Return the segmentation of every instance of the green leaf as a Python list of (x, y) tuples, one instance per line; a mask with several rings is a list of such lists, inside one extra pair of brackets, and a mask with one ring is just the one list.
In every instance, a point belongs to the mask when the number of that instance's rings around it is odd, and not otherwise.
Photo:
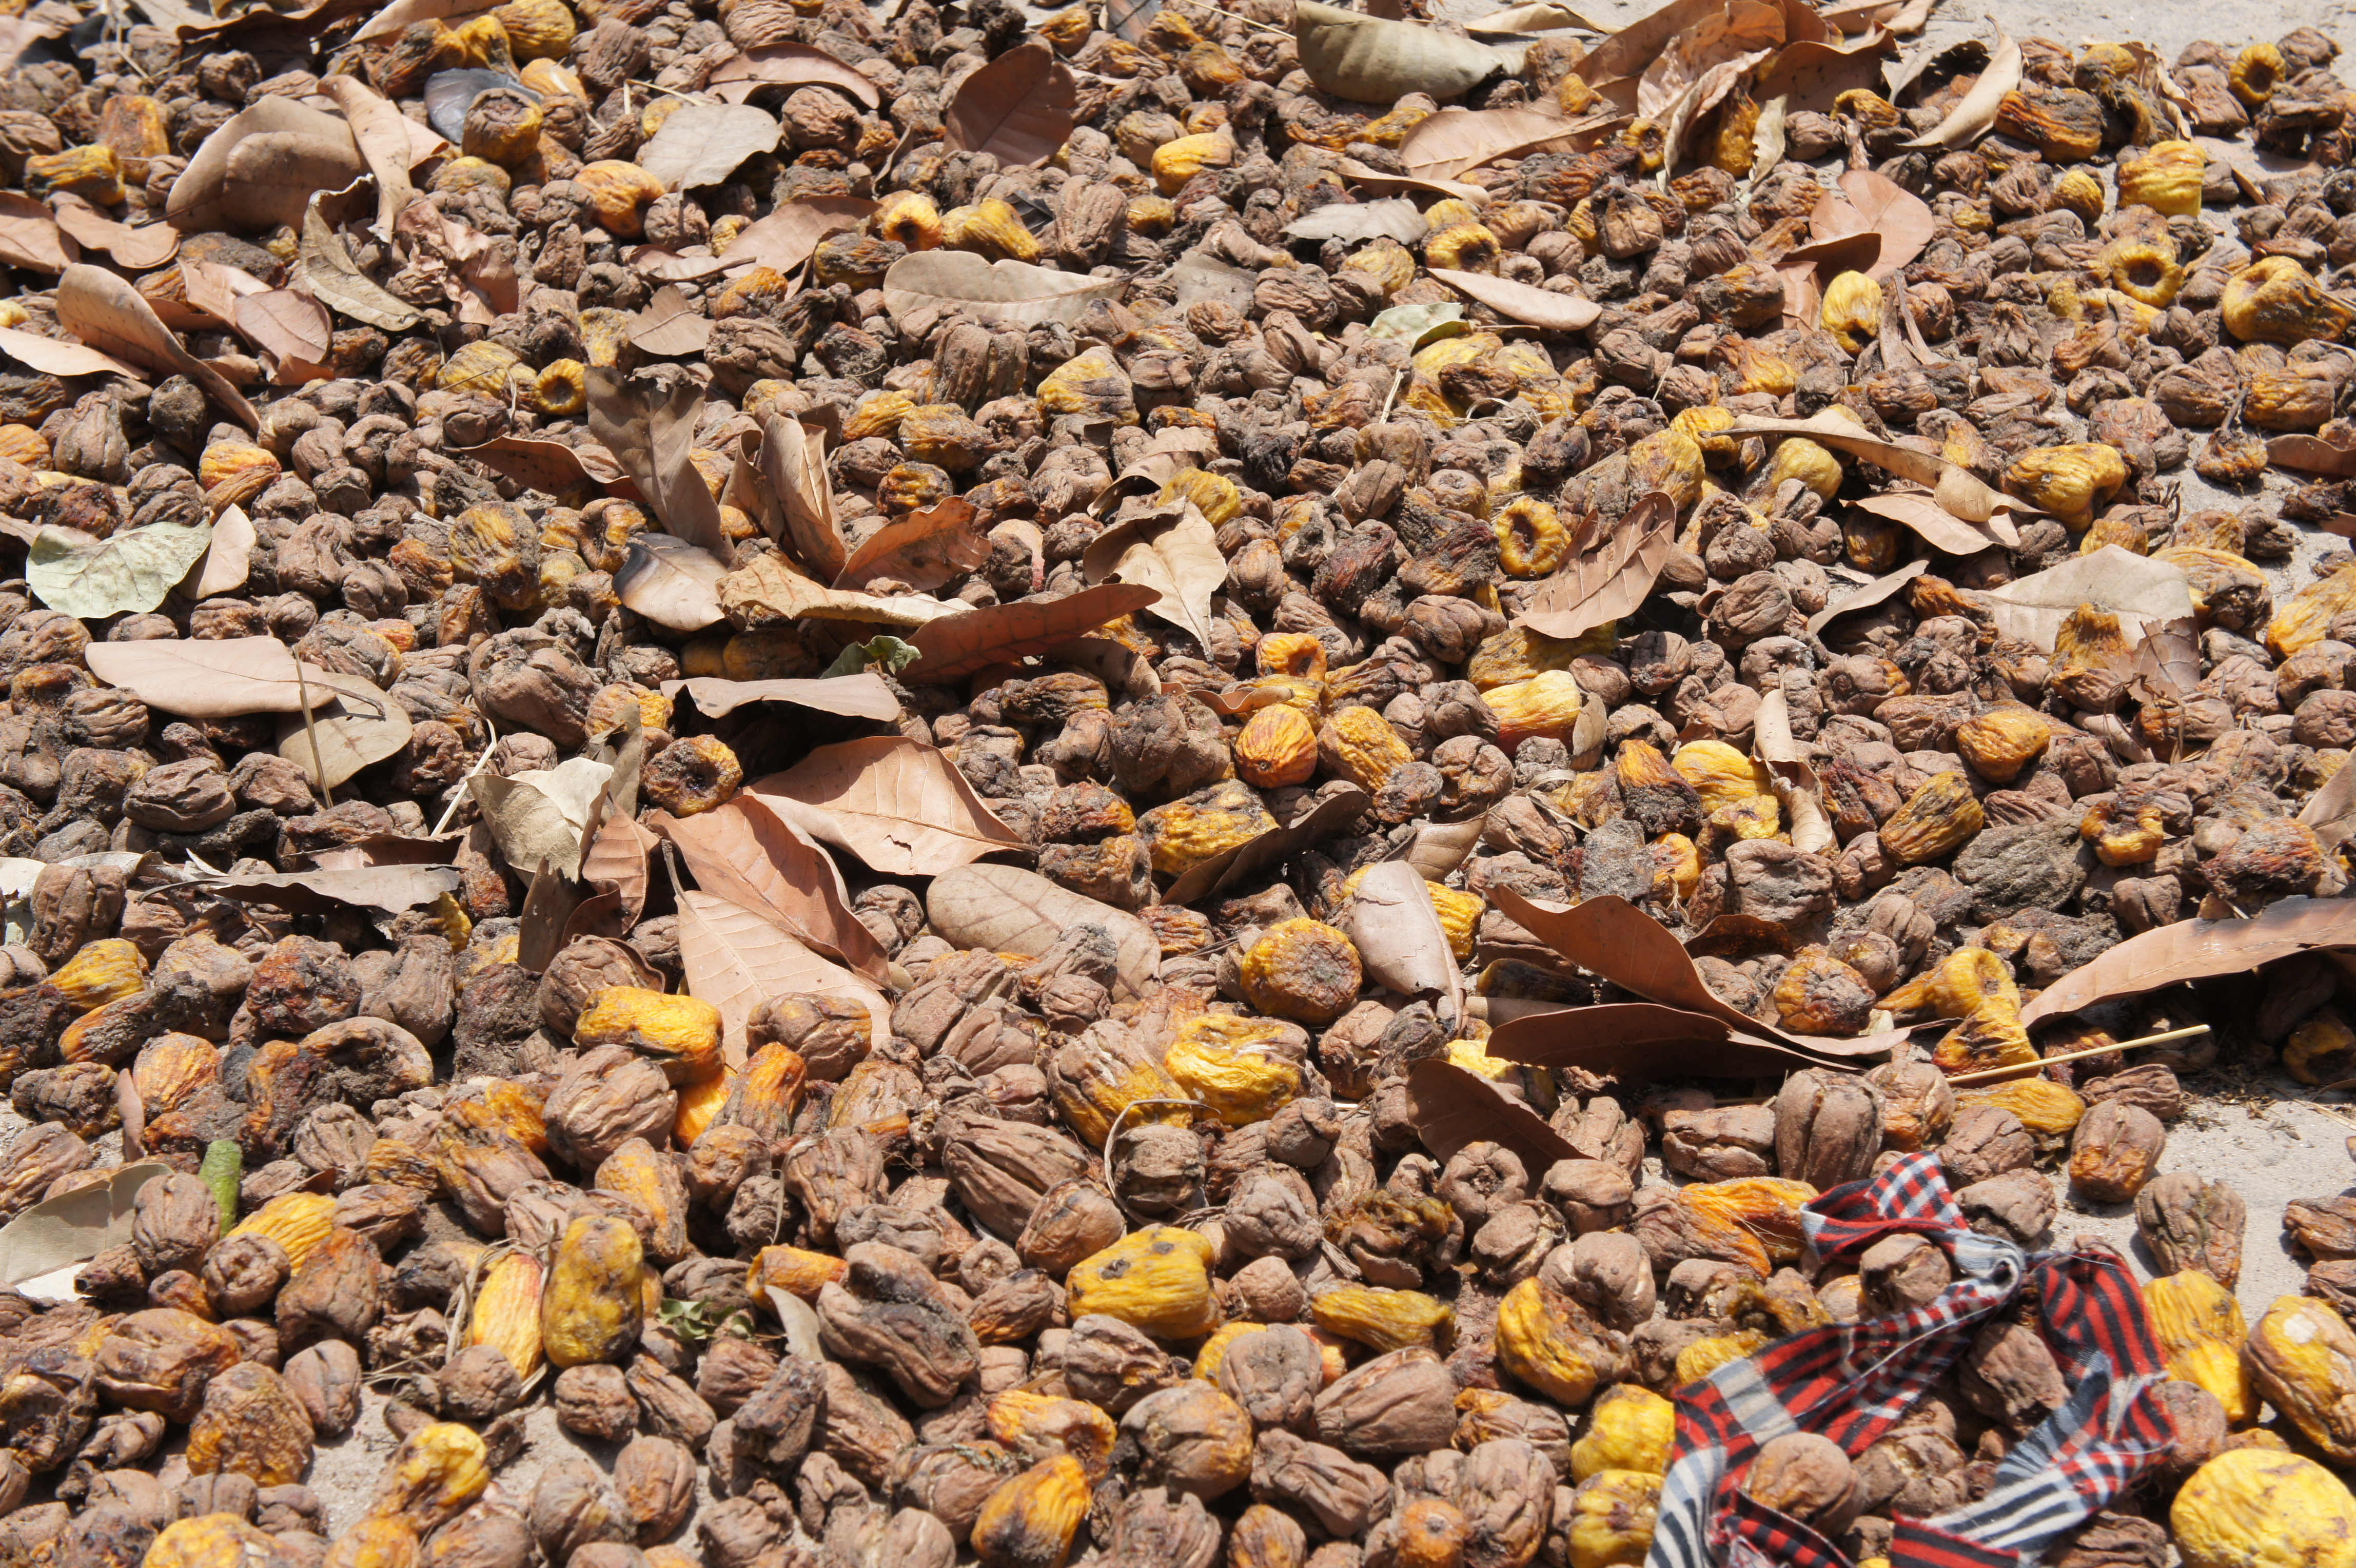
[(1462, 304), (1451, 302), (1395, 306), (1379, 313), (1368, 328), (1368, 336), (1406, 339), (1411, 349), (1418, 349), (1431, 341), (1464, 334), (1471, 329), (1463, 318)]
[(888, 672), (896, 673), (919, 658), (920, 650), (905, 640), (886, 635), (877, 637), (866, 643), (847, 646), (823, 673), (821, 679), (861, 674), (872, 665), (880, 665)]
[(213, 530), (209, 521), (191, 528), (162, 523), (129, 530), (101, 541), (55, 527), (42, 527), (30, 548), (27, 575), (33, 593), (48, 607), (89, 621), (127, 612), (142, 613), (156, 609), (207, 551)]

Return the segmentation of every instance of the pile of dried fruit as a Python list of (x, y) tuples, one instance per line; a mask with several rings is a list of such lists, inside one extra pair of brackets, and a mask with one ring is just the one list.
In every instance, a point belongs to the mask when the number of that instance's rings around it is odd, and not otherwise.
[[(1470, 35), (1289, 0), (1064, 10), (845, 0), (402, 0), (202, 16), (157, 0), (126, 30), (46, 0), (0, 21), (0, 1079), (22, 1123), (0, 1143), (0, 1220), (53, 1200), (104, 1232), (76, 1268), (0, 1295), (0, 1568), (1054, 1568), (1084, 1552), (1132, 1568), (1595, 1568), (1644, 1558), (1680, 1387), (1797, 1330), (1927, 1303), (1950, 1283), (1947, 1254), (1905, 1237), (1833, 1273), (1801, 1247), (1801, 1206), (1909, 1151), (1933, 1149), (1976, 1229), (2043, 1247), (2063, 1204), (2135, 1206), (2178, 1440), (2158, 1482), (2115, 1500), (2049, 1560), (2068, 1565), (2346, 1562), (2356, 1515), (2356, 1199), (2320, 1197), (2283, 1216), (2315, 1270), (2251, 1327), (2233, 1295), (2247, 1216), (2228, 1175), (2168, 1168), (2182, 1072), (2280, 1068), (2308, 1086), (2356, 1080), (2347, 848), (2356, 820), (2356, 557), (2316, 534), (2355, 532), (2355, 101), (2315, 29), (2236, 50), (2003, 39), (1895, 63), (1899, 5), (1689, 0), (1600, 41), (1542, 0)], [(2029, 1319), (2005, 1314), (1901, 1428), (1854, 1455), (1804, 1434), (1762, 1457), (1749, 1494), (1873, 1561), (1893, 1520), (1967, 1502), (2069, 1392)], [(314, 1490), (316, 1450), (397, 1438), (372, 1498)], [(2248, 504), (2184, 505), (2184, 466)]]

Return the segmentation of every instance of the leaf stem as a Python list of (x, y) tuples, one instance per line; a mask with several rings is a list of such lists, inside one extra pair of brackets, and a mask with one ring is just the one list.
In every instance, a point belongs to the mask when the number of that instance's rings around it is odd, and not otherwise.
[(307, 693), (307, 682), (300, 656), (295, 659), (297, 671), (298, 694), (312, 760), (313, 770), (320, 786), (325, 802), (331, 810), (334, 805), (331, 785), (327, 782), (326, 763), (318, 742), (313, 707)]

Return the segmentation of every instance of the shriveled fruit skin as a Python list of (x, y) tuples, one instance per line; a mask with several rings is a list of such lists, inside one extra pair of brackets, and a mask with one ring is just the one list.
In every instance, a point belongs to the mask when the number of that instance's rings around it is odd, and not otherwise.
[(2154, 1280), (2145, 1286), (2144, 1294), (2152, 1325), (2172, 1378), (2200, 1385), (2217, 1398), (2233, 1425), (2244, 1426), (2257, 1418), (2257, 1398), (2243, 1352), (2247, 1332), (2239, 1304), (2225, 1287), (2203, 1273), (2190, 1270)]
[(1216, 1252), (1208, 1240), (1195, 1232), (1159, 1225), (1141, 1230), (1073, 1267), (1066, 1283), (1072, 1317), (1102, 1313), (1160, 1337), (1184, 1338), (1205, 1334), (1215, 1326), (1221, 1315), (1208, 1271)]
[(483, 1494), (490, 1480), (488, 1455), (482, 1437), (467, 1426), (444, 1421), (420, 1428), (404, 1439), (389, 1462), (369, 1510), (373, 1517), (396, 1519), (416, 1530), (430, 1531), (457, 1516)]
[(233, 1367), (210, 1380), (202, 1407), (191, 1426), (187, 1451), (189, 1470), (199, 1475), (223, 1471), (249, 1476), (258, 1486), (279, 1486), (300, 1480), (311, 1463), (314, 1445), (313, 1425), (306, 1410), (275, 1370), (248, 1361)]
[(1244, 958), (1241, 981), (1247, 996), (1259, 1011), (1318, 1026), (1334, 1021), (1355, 1003), (1363, 977), (1359, 955), (1347, 935), (1328, 924), (1305, 918), (1284, 920), (1269, 929)]
[(1067, 1454), (1044, 1460), (1001, 1485), (983, 1504), (973, 1526), (971, 1546), (987, 1568), (1062, 1568), (1090, 1504), (1090, 1489), (1084, 1466)]
[(613, 1361), (637, 1339), (643, 1315), (643, 1252), (636, 1230), (623, 1220), (584, 1217), (569, 1223), (557, 1247), (541, 1300), (541, 1347), (551, 1364), (563, 1368), (596, 1361)]
[(290, 1269), (300, 1269), (316, 1248), (326, 1241), (333, 1227), (335, 1199), (320, 1194), (295, 1191), (272, 1199), (234, 1228), (230, 1235), (258, 1235), (276, 1242), (285, 1251)]
[(1496, 1336), (1497, 1364), (1507, 1373), (1572, 1409), (1584, 1405), (1598, 1388), (1617, 1380), (1625, 1370), (1625, 1343), (1615, 1333), (1598, 1323), (1570, 1295), (1535, 1277), (1509, 1290), (1498, 1311)]
[(236, 1513), (209, 1513), (179, 1520), (166, 1526), (156, 1536), (142, 1561), (142, 1568), (259, 1568), (272, 1558), (277, 1547), (273, 1538)]
[(1641, 1564), (1649, 1552), (1657, 1516), (1661, 1477), (1635, 1471), (1604, 1470), (1582, 1482), (1573, 1494), (1571, 1518), (1567, 1530), (1569, 1568), (1613, 1568)]
[(187, 1422), (195, 1416), (210, 1379), (226, 1371), (241, 1359), (237, 1342), (227, 1331), (186, 1311), (166, 1307), (134, 1313), (114, 1323), (97, 1347), (94, 1357), (99, 1391), (124, 1409), (158, 1411), (170, 1420)]
[(2332, 1473), (2310, 1458), (2253, 1447), (2231, 1450), (2206, 1463), (2179, 1490), (2169, 1510), (2169, 1524), (2185, 1568), (2350, 1568), (2356, 1563), (2356, 1496)]
[(2247, 1337), (2245, 1355), (2254, 1390), (2292, 1421), (2309, 1442), (2340, 1465), (2356, 1462), (2356, 1333), (2329, 1304), (2314, 1298), (2287, 1295), (2278, 1298)]
[(520, 1378), (529, 1379), (542, 1365), (541, 1305), (546, 1270), (538, 1257), (519, 1251), (498, 1259), (484, 1273), (472, 1303), (466, 1335), (466, 1345), (487, 1345), (502, 1351)]
[(1312, 1316), (1319, 1328), (1381, 1352), (1411, 1347), (1431, 1348), (1453, 1318), (1453, 1310), (1437, 1298), (1419, 1292), (1359, 1285), (1342, 1285), (1318, 1294), (1311, 1302)]
[(1590, 1409), (1585, 1433), (1571, 1448), (1571, 1476), (1582, 1482), (1606, 1470), (1629, 1470), (1665, 1475), (1675, 1437), (1675, 1406), (1661, 1395), (1633, 1384), (1618, 1384), (1597, 1397)]

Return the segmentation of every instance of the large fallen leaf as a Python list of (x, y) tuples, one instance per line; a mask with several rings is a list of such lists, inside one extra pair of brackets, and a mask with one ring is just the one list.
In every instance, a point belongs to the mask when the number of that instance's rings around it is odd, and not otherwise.
[(672, 371), (668, 387), (647, 376), (627, 376), (612, 367), (594, 367), (588, 373), (589, 428), (635, 483), (668, 533), (723, 561), (734, 557), (725, 536), (718, 501), (691, 456), (703, 401), (701, 389), (688, 377)]
[(723, 256), (716, 258), (716, 270), (736, 271), (761, 264), (783, 274), (791, 274), (808, 261), (819, 242), (830, 234), (853, 229), (877, 209), (875, 201), (859, 197), (806, 196), (780, 205), (739, 233)]
[(1611, 29), (1590, 20), (1578, 12), (1548, 0), (1536, 0), (1532, 3), (1513, 5), (1467, 22), (1468, 31), (1514, 38), (1574, 28), (1593, 33), (1608, 33)]
[(170, 260), (177, 247), (179, 232), (167, 224), (156, 223), (134, 226), (112, 220), (71, 191), (58, 191), (49, 198), (58, 227), (81, 245), (107, 252), (118, 264), (134, 270), (156, 269)]
[(44, 0), (25, 12), (0, 19), (0, 71), (8, 70), (32, 46), (67, 34), (80, 18), (75, 9), (56, 0)]
[(0, 263), (44, 273), (59, 273), (80, 257), (78, 252), (49, 209), (22, 194), (0, 192)]
[(213, 520), (213, 533), (205, 553), (180, 585), (184, 596), (193, 602), (234, 592), (244, 585), (250, 575), (252, 553), (258, 542), (258, 530), (241, 508), (232, 503)]
[[(1888, 38), (1879, 31), (1869, 31), (1860, 41), (1847, 46), (1814, 40), (1790, 42), (1762, 68), (1747, 91), (1763, 106), (1778, 98), (1784, 101), (1786, 113), (1804, 109), (1830, 113), (1840, 93), (1859, 89), (1879, 91), (1882, 79), (1881, 55)], [(1755, 165), (1751, 177), (1754, 183), (1767, 172)]]
[(831, 857), (757, 795), (742, 795), (722, 807), (682, 819), (658, 811), (648, 825), (675, 845), (701, 890), (769, 917), (799, 941), (880, 984), (886, 979), (887, 955), (851, 911), (849, 892)]
[(707, 349), (715, 324), (673, 286), (668, 285), (656, 292), (645, 308), (631, 317), (627, 332), (632, 344), (649, 354), (663, 357), (701, 355)]
[(1644, 1002), (1552, 1009), (1498, 1023), (1483, 1047), (1490, 1057), (1545, 1068), (1576, 1069), (1630, 1083), (1677, 1077), (1741, 1078), (1779, 1077), (1799, 1069), (1825, 1065), (1812, 1057), (1736, 1030), (1720, 1020), (1683, 1009)]
[(722, 1015), (725, 1052), (732, 1066), (741, 1066), (747, 1049), (746, 1026), (753, 1013), (763, 1002), (776, 996), (809, 993), (861, 1002), (869, 1011), (872, 1044), (879, 1050), (890, 1044), (890, 1004), (879, 992), (858, 976), (811, 951), (763, 914), (702, 892), (687, 891), (679, 896), (679, 948), (688, 993), (714, 1006)]
[(2356, 833), (2356, 770), (2342, 765), (2308, 799), (2296, 819), (2312, 828), (2324, 854), (2329, 857)]
[(637, 151), (633, 161), (670, 190), (684, 190), (725, 182), (746, 159), (776, 150), (784, 132), (776, 117), (749, 105), (688, 102), (666, 119), (653, 139)]
[(1675, 502), (1664, 492), (1651, 491), (1638, 500), (1604, 537), (1533, 588), (1526, 607), (1513, 621), (1549, 638), (1571, 639), (1633, 612), (1651, 593), (1674, 547), (1676, 521)]
[(1445, 100), (1509, 69), (1508, 58), (1494, 48), (1437, 31), (1428, 24), (1391, 21), (1304, 0), (1295, 5), (1294, 31), (1301, 65), (1317, 87), (1338, 97), (1384, 105), (1418, 91)]
[(2024, 1026), (2184, 982), (2249, 972), (2268, 962), (2309, 951), (2356, 948), (2356, 900), (2294, 897), (2281, 900), (2251, 918), (2219, 920), (2197, 919), (2161, 927), (2122, 941), (2054, 983), (2020, 1010)]
[(250, 429), (259, 429), (259, 415), (216, 368), (193, 357), (125, 278), (98, 267), (78, 263), (66, 269), (54, 297), (59, 324), (101, 352), (155, 371), (188, 375), (220, 407)]
[(912, 628), (937, 619), (960, 618), (964, 612), (962, 605), (916, 594), (884, 596), (830, 587), (792, 569), (777, 553), (766, 553), (723, 579), (717, 591), (723, 612), (747, 625), (806, 619), (854, 622)]
[(661, 682), (663, 695), (675, 697), (683, 691), (707, 718), (719, 718), (749, 703), (782, 703), (851, 717), (894, 724), (902, 714), (899, 703), (889, 685), (872, 672), (822, 680), (793, 679), (740, 682), (713, 677), (694, 677)]
[[(650, 882), (649, 855), (659, 841), (627, 813), (608, 813), (584, 849), (579, 874), (583, 883), (614, 897), (613, 908), (620, 931), (629, 929), (644, 911)], [(589, 912), (585, 905), (567, 929), (575, 930), (581, 924), (580, 915)]]
[(1839, 176), (1839, 196), (1827, 190), (1810, 215), (1812, 234), (1820, 242), (1869, 231), (1879, 236), (1879, 249), (1869, 274), (1879, 278), (1894, 273), (1920, 254), (1936, 230), (1936, 219), (1926, 203), (1889, 178), (1869, 169), (1851, 168)]
[(937, 932), (958, 946), (1035, 957), (1045, 954), (1067, 929), (1095, 924), (1108, 932), (1115, 944), (1119, 994), (1136, 995), (1159, 974), (1160, 942), (1139, 918), (1059, 886), (1036, 874), (1012, 866), (975, 865), (961, 867), (935, 878), (926, 894), (927, 920)]
[(2269, 461), (2281, 467), (2342, 478), (2356, 477), (2356, 444), (2342, 444), (2315, 435), (2292, 435), (2271, 437), (2266, 444)]
[(937, 249), (910, 254), (893, 263), (884, 277), (883, 293), (886, 310), (895, 324), (915, 311), (956, 309), (981, 325), (1026, 328), (1052, 323), (1075, 324), (1096, 299), (1118, 296), (1124, 281), (1055, 271), (1011, 260), (990, 262), (971, 252)]
[(253, 231), (299, 223), (312, 193), (341, 189), (369, 171), (350, 127), (345, 121), (284, 95), (273, 94), (233, 116), (209, 135), (174, 184), (166, 202), (166, 220), (185, 233), (212, 231)]
[(2007, 499), (1969, 471), (1938, 455), (1875, 437), (1841, 413), (1830, 407), (1806, 419), (1773, 419), (1740, 416), (1726, 434), (1734, 436), (1804, 436), (1832, 449), (1843, 452), (1929, 489), (1940, 507), (1959, 520), (1975, 524), (1987, 523)]
[(1806, 625), (1811, 636), (1820, 636), (1826, 628), (1841, 616), (1867, 609), (1884, 602), (1928, 570), (1930, 563), (1925, 559), (1912, 562), (1895, 571), (1863, 585), (1809, 617)]
[(786, 542), (811, 576), (831, 583), (841, 577), (851, 559), (836, 521), (830, 481), (824, 460), (824, 431), (773, 411), (761, 416), (761, 466), (778, 503), (784, 522)]
[(393, 218), (404, 209), (415, 192), (408, 176), (412, 162), (412, 142), (407, 121), (398, 109), (355, 75), (332, 74), (320, 80), (320, 91), (341, 107), (361, 156), (376, 184), (378, 195), (378, 217), (373, 228), (380, 240), (391, 240)]
[(335, 788), (367, 768), (396, 755), (408, 744), (413, 727), (404, 709), (374, 685), (361, 678), (331, 671), (319, 672), (324, 678), (314, 682), (312, 667), (304, 666), (304, 677), (310, 694), (311, 712), (307, 721), (300, 713), (281, 718), (277, 753), (302, 768), (315, 788)]
[[(14, 1294), (44, 1303), (73, 1301), (76, 1294), (74, 1275), (102, 1251), (130, 1243), (134, 1233), (137, 1196), (148, 1184), (173, 1174), (173, 1167), (158, 1161), (136, 1161), (134, 1150), (125, 1149), (134, 1161), (104, 1173), (103, 1178), (29, 1205), (0, 1229), (0, 1283)], [(125, 1071), (117, 1083), (126, 1085), (132, 1075)]]
[(318, 198), (314, 198), (303, 214), (300, 252), (305, 282), (314, 295), (333, 309), (358, 321), (394, 332), (404, 330), (422, 318), (418, 312), (380, 287), (361, 271), (344, 241), (321, 214)]
[(130, 692), (150, 708), (189, 718), (221, 719), (262, 713), (299, 713), (303, 685), (307, 682), (315, 704), (354, 678), (336, 674), (314, 665), (299, 666), (290, 649), (277, 639), (267, 635), (220, 639), (143, 639), (127, 642), (92, 642), (84, 652), (88, 667), (101, 681)]
[(611, 456), (604, 447), (576, 448), (559, 440), (502, 435), (477, 446), (455, 451), (527, 488), (559, 497), (590, 485), (610, 485), (616, 493), (636, 498), (637, 489), (616, 465), (600, 460), (595, 468), (591, 467), (592, 452), (605, 459)]
[(1366, 977), (1388, 990), (1408, 997), (1430, 997), (1444, 1002), (1450, 1017), (1463, 1016), (1462, 986), (1458, 966), (1422, 874), (1405, 861), (1387, 861), (1366, 869), (1338, 923), (1358, 951)]
[(1175, 879), (1162, 896), (1164, 903), (1190, 904), (1227, 889), (1288, 860), (1294, 854), (1337, 835), (1357, 822), (1370, 807), (1371, 798), (1355, 784), (1338, 783), (1327, 786), (1291, 823), (1268, 831), (1237, 847), (1195, 864)]
[(2080, 604), (2093, 604), (2117, 616), (2121, 631), (2131, 644), (2139, 639), (2146, 626), (2193, 615), (2194, 607), (2188, 580), (2180, 568), (2110, 544), (2089, 555), (2075, 556), (2058, 566), (1986, 592), (1983, 597), (2000, 633), (2030, 642), (2051, 653), (2062, 624)]
[(1574, 331), (1584, 329), (1601, 317), (1601, 306), (1579, 295), (1558, 293), (1503, 277), (1448, 268), (1430, 268), (1431, 276), (1511, 319), (1549, 330)]
[(1826, 1065), (1846, 1066), (1861, 1058), (1886, 1054), (1896, 1041), (1907, 1038), (1904, 1030), (1847, 1039), (1795, 1035), (1766, 1026), (1737, 1011), (1708, 988), (1685, 947), (1657, 921), (1626, 900), (1613, 896), (1593, 897), (1571, 908), (1537, 903), (1502, 886), (1492, 888), (1493, 903), (1506, 915), (1571, 961), (1644, 999), (1712, 1017), (1732, 1029), (1783, 1047)]
[(1782, 685), (1771, 685), (1759, 703), (1753, 725), (1753, 756), (1768, 769), (1774, 792), (1782, 807), (1794, 847), (1811, 854), (1829, 854), (1837, 850), (1837, 837), (1825, 813), (1821, 781), (1791, 731), (1787, 699)]
[(1430, 226), (1412, 201), (1403, 199), (1386, 199), (1362, 202), (1336, 202), (1313, 209), (1288, 224), (1284, 231), (1289, 238), (1310, 240), (1337, 239), (1351, 242), (1386, 237), (1411, 245), (1427, 234)]
[(546, 864), (568, 877), (579, 875), (584, 838), (602, 792), (616, 771), (611, 765), (576, 757), (552, 769), (529, 769), (509, 778), (480, 773), (467, 779), (467, 789), (508, 865), (519, 871)]
[(211, 321), (202, 324), (233, 328), (239, 302), (244, 297), (267, 292), (270, 286), (254, 275), (232, 265), (188, 257), (182, 260), (178, 268), (187, 306)]
[(286, 364), (317, 365), (325, 361), (330, 349), (333, 328), (327, 310), (316, 300), (293, 289), (272, 289), (241, 297), (234, 307), (233, 324), (243, 336)]
[(446, 865), (394, 865), (278, 874), (236, 875), (203, 879), (204, 891), (236, 902), (262, 904), (295, 914), (324, 914), (348, 908), (370, 908), (394, 913), (434, 902), (445, 894), (456, 894), (461, 884), (460, 873)]
[(614, 575), (613, 588), (619, 602), (632, 611), (671, 630), (691, 633), (720, 622), (724, 617), (716, 589), (732, 569), (709, 553), (671, 535), (642, 532), (630, 537), (624, 564)]
[(1595, 85), (1640, 75), (1679, 36), (1724, 14), (1726, 0), (1676, 0), (1612, 33), (1590, 51), (1578, 68), (1583, 79)]
[(34, 596), (48, 607), (91, 621), (126, 612), (145, 612), (156, 609), (205, 552), (213, 532), (209, 522), (191, 526), (155, 524), (123, 531), (100, 541), (63, 528), (42, 527), (29, 548), (26, 574)]
[(1011, 49), (961, 79), (944, 110), (942, 138), (948, 150), (992, 154), (1002, 166), (1038, 166), (1053, 156), (1071, 137), (1077, 86), (1072, 74), (1045, 42), (1035, 39)]
[(1730, 0), (1672, 37), (1642, 70), (1633, 104), (1635, 113), (1663, 125), (1669, 123), (1672, 111), (1681, 101), (1691, 102), (1695, 86), (1726, 65), (1754, 63), (1786, 40), (1783, 16), (1780, 6), (1759, 0)]
[(1494, 158), (1559, 151), (1585, 151), (1618, 116), (1606, 114), (1573, 120), (1532, 107), (1517, 106), (1488, 110), (1443, 109), (1416, 124), (1396, 150), (1406, 173), (1425, 178), (1455, 180)]
[(1989, 62), (1974, 84), (1931, 131), (1901, 145), (1909, 150), (1957, 149), (1970, 146), (1993, 127), (2005, 95), (2019, 88), (2024, 60), (2021, 48), (1998, 27), (1997, 46), (1991, 52)]
[[(2001, 504), (1985, 525), (1974, 526), (1943, 508), (1933, 494), (1916, 490), (1901, 490), (1858, 498), (1847, 503), (1871, 514), (1906, 527), (1937, 550), (1959, 556), (1970, 555), (1987, 548), (2019, 542), (2018, 531), (2010, 525)], [(2010, 536), (2009, 542), (1997, 534), (1998, 525)]]
[(821, 85), (841, 91), (872, 111), (881, 106), (881, 93), (875, 83), (834, 55), (801, 42), (782, 41), (756, 46), (723, 62), (708, 79), (708, 90), (731, 102), (741, 103), (754, 91), (766, 85), (791, 86)]
[(0, 327), (0, 353), (37, 371), (63, 378), (97, 374), (115, 374), (138, 379), (145, 372), (141, 369), (81, 343), (49, 338), (18, 328)]
[(835, 582), (836, 587), (862, 587), (875, 576), (887, 575), (920, 589), (935, 588), (958, 575), (979, 568), (989, 559), (989, 543), (972, 526), (979, 514), (971, 503), (955, 496), (884, 525), (850, 554)]
[(1191, 501), (1181, 501), (1110, 527), (1091, 541), (1082, 558), (1083, 575), (1092, 584), (1112, 579), (1154, 590), (1160, 597), (1145, 608), (1151, 614), (1185, 630), (1206, 651), (1213, 647), (1212, 597), (1227, 581), (1227, 563), (1218, 545), (1216, 532)]
[(1437, 1057), (1414, 1062), (1407, 1075), (1408, 1114), (1421, 1141), (1434, 1157), (1445, 1161), (1475, 1143), (1494, 1143), (1513, 1151), (1530, 1169), (1549, 1169), (1559, 1161), (1580, 1158), (1580, 1152), (1526, 1103), (1511, 1097), (1491, 1080)]
[(912, 639), (924, 655), (905, 675), (910, 683), (946, 683), (993, 664), (1013, 662), (1087, 633), (1120, 617), (1152, 606), (1160, 596), (1157, 590), (1130, 584), (1102, 584), (1057, 598), (1033, 598), (933, 619), (921, 626)]
[(766, 777), (749, 786), (777, 815), (810, 837), (843, 848), (884, 875), (935, 875), (988, 854), (1023, 846), (1022, 836), (996, 817), (945, 753), (903, 736), (852, 740), (818, 747), (791, 769)]

